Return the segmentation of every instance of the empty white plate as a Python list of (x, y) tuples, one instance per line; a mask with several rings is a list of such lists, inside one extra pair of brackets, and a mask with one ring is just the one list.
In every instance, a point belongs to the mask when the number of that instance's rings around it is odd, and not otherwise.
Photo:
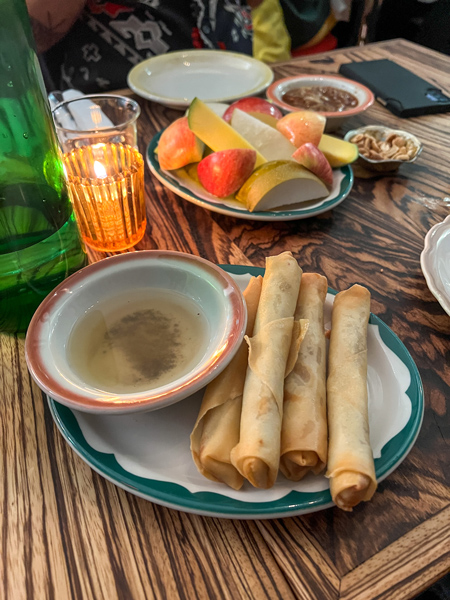
[(430, 290), (446, 312), (450, 315), (450, 214), (444, 221), (433, 226), (427, 234), (425, 238), (424, 249), (421, 254), (421, 267)]
[(137, 95), (173, 108), (187, 108), (194, 97), (210, 102), (230, 102), (243, 97), (255, 95), (264, 91), (272, 82), (274, 75), (272, 70), (262, 62), (244, 54), (218, 50), (187, 50), (168, 53), (147, 59), (132, 68), (128, 75), (128, 85)]

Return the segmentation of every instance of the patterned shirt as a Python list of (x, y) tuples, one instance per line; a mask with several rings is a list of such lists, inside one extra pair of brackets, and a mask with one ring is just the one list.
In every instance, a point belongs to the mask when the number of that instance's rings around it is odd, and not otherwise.
[(252, 31), (251, 12), (244, 0), (122, 0), (120, 4), (98, 0), (88, 0), (84, 11), (67, 35), (44, 55), (45, 63), (51, 78), (53, 89), (77, 89), (85, 93), (98, 92), (126, 87), (126, 77), (132, 67), (146, 58), (176, 50), (195, 48), (230, 50), (252, 55)]

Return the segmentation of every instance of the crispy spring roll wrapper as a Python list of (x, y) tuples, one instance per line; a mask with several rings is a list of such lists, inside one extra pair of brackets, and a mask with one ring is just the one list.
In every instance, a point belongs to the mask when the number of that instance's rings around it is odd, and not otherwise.
[(356, 285), (336, 295), (332, 311), (331, 329), (328, 364), (327, 395), (329, 438), (328, 463), (327, 477), (329, 477), (332, 498), (336, 505), (344, 510), (349, 511), (360, 502), (370, 500), (377, 486), (373, 456), (369, 436), (367, 378), (367, 331), (370, 312), (370, 292), (362, 286)]
[[(248, 359), (248, 346), (244, 339), (242, 344), (232, 360), (222, 373), (207, 386), (195, 425), (191, 435), (191, 450), (194, 461), (201, 474), (213, 481), (222, 482), (237, 490), (241, 488), (244, 478), (230, 462), (230, 451), (239, 442), (239, 430), (243, 392)], [(252, 335), (262, 284), (262, 276), (251, 279), (244, 293), (244, 297), (247, 307), (247, 318), (246, 335)]]
[(287, 368), (295, 363), (295, 359), (288, 361), (290, 352), (298, 351), (298, 344), (296, 340), (300, 335), (300, 326), (294, 327), (294, 313), (299, 290), (302, 271), (290, 252), (285, 252), (277, 256), (266, 258), (266, 268), (253, 336), (247, 339), (249, 346), (249, 362), (246, 375), (243, 399), (239, 442), (231, 453), (231, 462), (238, 470), (253, 486), (266, 489), (274, 485), (278, 472), (280, 453), (280, 436), (283, 406), (283, 386)]
[(293, 370), (285, 380), (283, 417), (281, 435), (281, 448), (280, 469), (289, 480), (300, 481), (310, 469), (319, 474), (325, 467), (327, 460), (327, 444), (326, 383), (326, 343), (324, 329), (324, 304), (327, 292), (327, 278), (315, 273), (303, 273), (301, 281), (301, 285), (294, 319), (308, 322), (308, 326)]

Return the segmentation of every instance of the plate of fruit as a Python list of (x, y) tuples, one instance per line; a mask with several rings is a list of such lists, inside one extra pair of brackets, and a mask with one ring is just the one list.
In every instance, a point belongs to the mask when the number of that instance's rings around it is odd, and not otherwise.
[(277, 107), (262, 98), (248, 97), (228, 105), (224, 104), (205, 103), (197, 98), (192, 101), (185, 115), (177, 119), (153, 137), (147, 149), (147, 159), (151, 172), (165, 187), (186, 200), (215, 212), (240, 218), (256, 220), (296, 220), (318, 215), (335, 207), (347, 197), (353, 186), (353, 173), (350, 165), (358, 158), (358, 149), (356, 145), (324, 133), (327, 118), (313, 111), (299, 111), (283, 115)]

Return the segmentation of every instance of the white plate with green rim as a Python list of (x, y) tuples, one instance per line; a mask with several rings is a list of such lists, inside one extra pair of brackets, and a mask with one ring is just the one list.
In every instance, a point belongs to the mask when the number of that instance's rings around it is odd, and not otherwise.
[[(191, 458), (189, 439), (201, 401), (202, 391), (185, 400), (158, 411), (136, 415), (101, 416), (73, 411), (49, 398), (49, 406), (54, 419), (63, 436), (82, 459), (101, 475), (126, 491), (161, 505), (183, 511), (206, 516), (245, 519), (281, 518), (314, 512), (333, 506), (327, 479), (323, 476), (309, 475), (300, 482), (290, 482), (280, 474), (273, 488), (266, 490), (255, 489), (247, 483), (238, 491), (210, 481), (199, 474)], [(423, 389), (417, 368), (406, 348), (396, 335), (375, 315), (371, 314), (368, 331), (368, 380), (370, 435), (375, 458), (377, 481), (382, 481), (403, 461), (417, 438), (423, 417)], [(264, 274), (264, 269), (228, 265), (223, 268), (235, 277), (243, 290), (252, 275)], [(326, 300), (325, 323), (329, 324), (334, 292), (330, 290)]]
[(262, 92), (272, 83), (274, 76), (272, 69), (264, 63), (248, 55), (228, 51), (194, 49), (170, 52), (146, 59), (132, 68), (128, 75), (128, 85), (134, 92), (142, 97), (176, 109), (187, 108), (195, 96), (207, 102), (230, 102), (243, 97), (256, 95)]
[(353, 186), (354, 176), (350, 165), (333, 170), (333, 186), (328, 197), (309, 201), (284, 209), (272, 211), (248, 211), (242, 203), (232, 199), (219, 199), (210, 194), (188, 176), (183, 168), (172, 172), (162, 170), (155, 153), (162, 131), (153, 137), (147, 148), (147, 162), (151, 172), (165, 187), (186, 200), (214, 212), (243, 219), (265, 221), (282, 221), (297, 220), (319, 215), (339, 205), (349, 194)]

